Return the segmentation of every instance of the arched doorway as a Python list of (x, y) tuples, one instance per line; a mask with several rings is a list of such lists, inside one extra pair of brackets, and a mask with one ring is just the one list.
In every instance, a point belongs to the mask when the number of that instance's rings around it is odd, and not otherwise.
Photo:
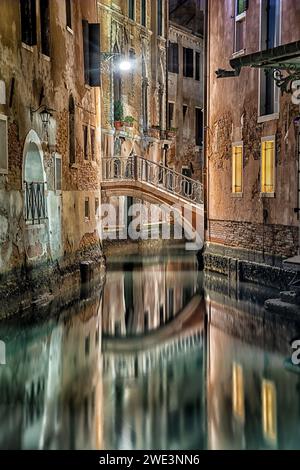
[(25, 219), (26, 223), (34, 225), (42, 222), (47, 219), (47, 209), (45, 193), (46, 189), (46, 180), (43, 163), (43, 154), (40, 139), (33, 129), (28, 135), (25, 142), (23, 156), (23, 176), (25, 195)]

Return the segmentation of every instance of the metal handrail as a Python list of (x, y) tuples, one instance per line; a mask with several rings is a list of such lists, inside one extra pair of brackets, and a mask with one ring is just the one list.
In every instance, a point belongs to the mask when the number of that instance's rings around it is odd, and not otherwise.
[(198, 204), (203, 204), (203, 185), (199, 182), (161, 164), (149, 160), (139, 156), (135, 155), (126, 157), (106, 157), (102, 159), (102, 173), (103, 181), (140, 181), (161, 189), (192, 202)]

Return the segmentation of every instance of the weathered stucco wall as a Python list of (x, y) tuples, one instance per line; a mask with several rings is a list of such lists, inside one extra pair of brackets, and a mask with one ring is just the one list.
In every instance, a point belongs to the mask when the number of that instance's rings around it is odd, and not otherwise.
[[(209, 22), (209, 69), (207, 151), (208, 173), (208, 240), (226, 245), (246, 247), (251, 250), (263, 251), (285, 257), (297, 254), (299, 221), (294, 209), (298, 206), (297, 155), (296, 148), (297, 130), (294, 125), (294, 119), (299, 113), (299, 107), (293, 105), (290, 94), (280, 97), (280, 115), (261, 122), (258, 118), (259, 112), (259, 70), (252, 68), (243, 68), (239, 78), (217, 79), (215, 73), (218, 68), (230, 69), (229, 61), (233, 55), (234, 33), (233, 0), (211, 0)], [(276, 195), (270, 198), (261, 197), (261, 138), (276, 135)], [(298, 40), (300, 32), (300, 3), (293, 0), (286, 0), (281, 2), (282, 7), (281, 18), (282, 26), (281, 45)], [(260, 0), (252, 0), (246, 13), (245, 55), (260, 50), (259, 20), (260, 16)], [(243, 193), (242, 197), (235, 197), (232, 193), (232, 143), (243, 141), (244, 148)], [(262, 242), (263, 231), (266, 235)]]

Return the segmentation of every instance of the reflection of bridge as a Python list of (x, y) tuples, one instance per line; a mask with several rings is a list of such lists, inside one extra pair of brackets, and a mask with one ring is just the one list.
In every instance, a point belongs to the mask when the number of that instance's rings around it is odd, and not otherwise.
[(181, 174), (165, 166), (135, 155), (136, 156), (124, 157), (104, 158), (102, 161), (102, 191), (106, 197), (117, 196), (126, 196), (133, 197), (154, 204), (158, 204), (168, 206), (176, 206), (177, 212), (182, 220), (189, 220), (193, 229), (197, 232), (203, 240), (203, 185), (199, 182)]
[(173, 358), (203, 345), (203, 333), (204, 329), (203, 316), (201, 313), (202, 298), (197, 294), (190, 302), (171, 322), (158, 329), (147, 334), (131, 337), (118, 338), (104, 337), (102, 342), (104, 357), (104, 370), (115, 376), (120, 376), (125, 378), (134, 377), (146, 374), (161, 364), (175, 359)]

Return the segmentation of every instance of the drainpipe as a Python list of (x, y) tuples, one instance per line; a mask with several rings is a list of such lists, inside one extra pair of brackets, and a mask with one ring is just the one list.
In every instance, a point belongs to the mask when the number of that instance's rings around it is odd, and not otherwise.
[(209, 69), (210, 71), (209, 62), (209, 0), (205, 0), (205, 9), (204, 14), (205, 18), (204, 23), (204, 87), (204, 153), (203, 181), (204, 195), (204, 223), (205, 239), (207, 239), (209, 232), (209, 185), (208, 162), (208, 146), (209, 140), (208, 136), (209, 130), (209, 101), (208, 103), (209, 95)]
[[(169, 94), (168, 89), (169, 91), (169, 72), (168, 68), (169, 54), (169, 1), (166, 1), (167, 6), (166, 7), (165, 29), (166, 33), (166, 86), (165, 84), (166, 90), (166, 127), (165, 125), (167, 131), (168, 124), (169, 120), (169, 108), (168, 104)], [(167, 151), (166, 151), (164, 156), (165, 158), (164, 165), (168, 167)]]

